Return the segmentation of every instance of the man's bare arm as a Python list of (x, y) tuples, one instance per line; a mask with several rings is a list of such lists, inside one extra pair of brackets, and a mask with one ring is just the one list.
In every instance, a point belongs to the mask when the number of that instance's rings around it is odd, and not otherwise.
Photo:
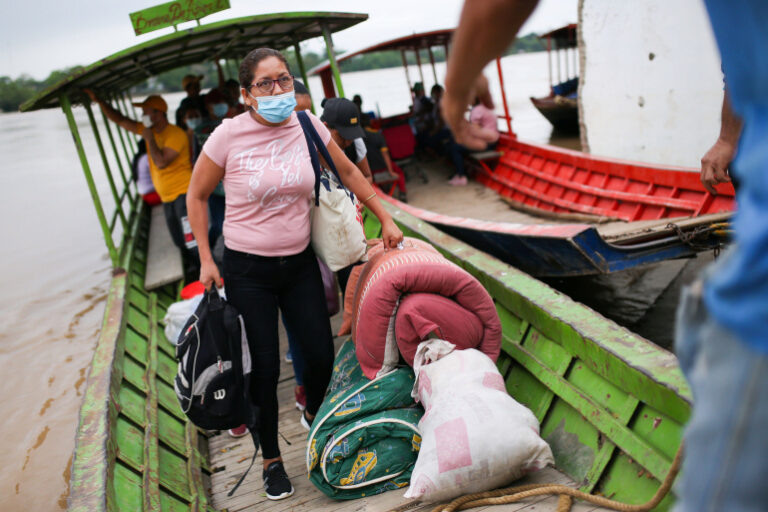
[(131, 119), (124, 115), (98, 96), (91, 89), (84, 89), (83, 91), (89, 96), (92, 101), (96, 102), (109, 120), (117, 124), (127, 130), (140, 135), (140, 123)]
[(718, 139), (702, 158), (700, 179), (705, 188), (713, 195), (717, 195), (716, 185), (731, 181), (728, 171), (729, 166), (735, 156), (743, 124), (742, 120), (731, 110), (727, 89), (724, 93), (721, 115), (721, 129)]
[(486, 130), (471, 126), (464, 117), (467, 106), (472, 102), (472, 93), (479, 94), (486, 106), (493, 107), (486, 90), (474, 90), (482, 71), (486, 64), (503, 53), (513, 41), (520, 27), (530, 15), (537, 4), (539, 0), (472, 0), (465, 2), (458, 27), (455, 32), (447, 69), (445, 84), (446, 88), (442, 104), (443, 117), (450, 127), (457, 141), (474, 149), (483, 149), (489, 141), (490, 133)]

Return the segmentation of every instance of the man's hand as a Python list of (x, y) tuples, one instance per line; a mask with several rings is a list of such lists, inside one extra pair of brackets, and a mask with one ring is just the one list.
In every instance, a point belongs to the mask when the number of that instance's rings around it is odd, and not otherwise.
[(450, 89), (446, 90), (441, 102), (442, 117), (449, 126), (455, 140), (469, 149), (484, 150), (488, 144), (495, 141), (497, 137), (495, 132), (470, 123), (465, 116), (467, 107), (475, 97), (479, 97), (484, 105), (492, 109), (494, 105), (488, 88), (488, 81), (483, 75), (479, 75), (468, 97), (457, 97)]
[(142, 131), (141, 135), (145, 140), (148, 144), (150, 140), (154, 140), (153, 133), (150, 127), (145, 126), (143, 130)]
[(736, 147), (732, 144), (719, 138), (712, 147), (707, 152), (701, 160), (701, 168), (700, 179), (704, 187), (714, 195), (718, 195), (715, 186), (721, 183), (731, 182), (731, 178), (728, 174), (728, 168), (735, 155)]

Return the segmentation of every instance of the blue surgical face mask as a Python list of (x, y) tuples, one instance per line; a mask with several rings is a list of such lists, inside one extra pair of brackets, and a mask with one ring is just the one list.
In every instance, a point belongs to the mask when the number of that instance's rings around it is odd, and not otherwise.
[(200, 127), (202, 123), (202, 118), (197, 117), (195, 118), (188, 118), (186, 121), (186, 125), (192, 130), (194, 130)]
[(249, 94), (252, 99), (256, 100), (258, 104), (258, 108), (250, 107), (267, 121), (273, 123), (279, 123), (287, 119), (296, 106), (295, 93), (293, 90), (279, 95), (255, 97)]
[(213, 113), (215, 116), (220, 118), (225, 116), (229, 109), (229, 106), (225, 103), (217, 103), (213, 105), (212, 110), (213, 108)]

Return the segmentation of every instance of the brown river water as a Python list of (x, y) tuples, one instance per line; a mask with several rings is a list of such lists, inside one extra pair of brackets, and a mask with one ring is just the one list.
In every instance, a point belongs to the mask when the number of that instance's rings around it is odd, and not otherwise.
[[(54, 109), (36, 112), (0, 114), (0, 188), (7, 193), (0, 205), (0, 308), (3, 317), (0, 323), (0, 414), (3, 418), (3, 441), (0, 445), (0, 510), (64, 510), (77, 418), (88, 369), (101, 324), (111, 269), (98, 223), (63, 112)], [(503, 62), (508, 99), (514, 119), (513, 127), (524, 141), (550, 142), (551, 126), (532, 106), (527, 97), (547, 93), (546, 53), (509, 56)], [(385, 116), (405, 111), (409, 98), (402, 68), (344, 74), (346, 94), (363, 94), (363, 110), (378, 110)], [(83, 108), (74, 109), (103, 200), (109, 193)], [(497, 98), (497, 112), (502, 111), (494, 67), (486, 71)], [(578, 148), (578, 138), (553, 139), (551, 143)], [(319, 80), (312, 78), (309, 86), (317, 98), (322, 96)], [(423, 67), (427, 90), (433, 84), (430, 66)], [(175, 94), (166, 96), (172, 108), (178, 104), (182, 96)], [(444, 77), (444, 64), (438, 65), (437, 76)], [(418, 70), (411, 68), (411, 79), (418, 80)]]

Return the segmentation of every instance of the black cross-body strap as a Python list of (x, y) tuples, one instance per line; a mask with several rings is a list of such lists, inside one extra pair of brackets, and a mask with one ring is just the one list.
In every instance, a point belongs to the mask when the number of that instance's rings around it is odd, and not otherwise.
[(323, 157), (333, 173), (336, 177), (340, 185), (347, 193), (352, 201), (353, 196), (351, 192), (345, 188), (333, 161), (326, 147), (313, 125), (306, 112), (298, 111), (297, 116), (302, 127), (310, 154), (310, 158), (315, 172), (315, 206), (319, 205), (319, 192), (321, 173), (321, 168), (318, 155), (318, 151)]

